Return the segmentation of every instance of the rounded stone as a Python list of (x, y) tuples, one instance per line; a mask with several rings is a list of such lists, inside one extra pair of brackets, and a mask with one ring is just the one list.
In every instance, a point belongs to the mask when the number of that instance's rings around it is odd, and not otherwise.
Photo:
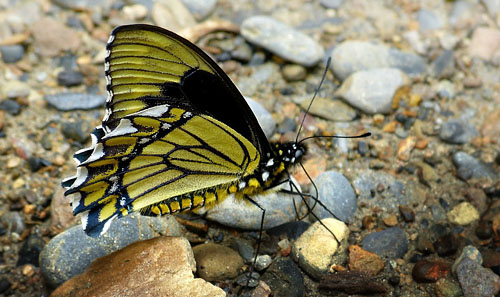
[(220, 281), (237, 277), (244, 263), (242, 257), (237, 252), (230, 248), (220, 245), (212, 243), (206, 243), (194, 247), (193, 251), (196, 262), (197, 270), (198, 275), (205, 280), (210, 281)]

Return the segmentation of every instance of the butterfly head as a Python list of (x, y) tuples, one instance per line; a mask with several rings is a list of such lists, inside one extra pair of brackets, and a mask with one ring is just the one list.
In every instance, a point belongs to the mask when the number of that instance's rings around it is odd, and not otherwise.
[(307, 152), (307, 148), (303, 143), (291, 142), (281, 143), (276, 144), (276, 149), (275, 151), (280, 160), (287, 165), (292, 165), (297, 163), (301, 161), (303, 157)]

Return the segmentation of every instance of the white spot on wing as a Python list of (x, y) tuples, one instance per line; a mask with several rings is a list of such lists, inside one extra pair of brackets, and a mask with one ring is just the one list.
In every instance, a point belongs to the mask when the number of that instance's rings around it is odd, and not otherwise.
[(247, 183), (243, 181), (239, 183), (238, 188), (239, 190), (243, 190), (241, 189), (245, 188), (246, 184)]
[(272, 159), (268, 159), (270, 160), (266, 163), (266, 167), (270, 167), (274, 165), (274, 160)]
[(80, 217), (83, 230), (86, 230), (87, 226), (88, 220), (89, 211), (84, 211), (86, 212), (82, 212)]
[(130, 115), (140, 116), (159, 117), (160, 117), (169, 110), (169, 105), (159, 105), (157, 106), (151, 107), (134, 113)]
[(121, 135), (124, 135), (137, 132), (139, 130), (133, 126), (131, 121), (128, 119), (121, 119), (119, 125), (113, 130), (104, 136), (103, 139), (109, 138)]
[(74, 188), (79, 186), (84, 183), (87, 178), (88, 174), (88, 170), (84, 167), (77, 167), (76, 179), (72, 186), (69, 188)]
[(70, 196), (71, 204), (74, 211), (79, 205), (81, 200), (81, 193), (77, 192)]
[(102, 143), (98, 143), (94, 148), (93, 152), (92, 153), (89, 157), (88, 159), (81, 163), (81, 165), (90, 163), (99, 159), (105, 155), (104, 152), (103, 148), (104, 148)]
[(262, 174), (262, 179), (264, 182), (268, 180), (266, 179), (268, 179), (270, 174), (268, 173), (270, 172), (264, 171)]
[(113, 34), (111, 34), (107, 42), (109, 44), (113, 42), (115, 37), (115, 35)]

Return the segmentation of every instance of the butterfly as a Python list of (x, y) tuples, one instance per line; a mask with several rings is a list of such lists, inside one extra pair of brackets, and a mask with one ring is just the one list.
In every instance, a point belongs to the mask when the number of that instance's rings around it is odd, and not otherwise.
[(288, 179), (289, 170), (301, 161), (307, 150), (303, 142), (270, 143), (246, 101), (222, 69), (206, 54), (194, 44), (170, 31), (151, 25), (136, 24), (117, 27), (112, 31), (107, 46), (107, 56), (105, 60), (105, 75), (107, 82), (106, 112), (101, 124), (91, 132), (92, 143), (90, 147), (77, 151), (73, 158), (76, 163), (76, 175), (63, 180), (62, 186), (66, 188), (65, 195), (70, 196), (74, 215), (80, 215), (84, 231), (91, 236), (97, 236), (106, 232), (112, 221), (134, 212), (152, 215), (167, 215), (215, 205), (231, 194), (237, 199), (250, 201), (255, 204), (251, 197), (271, 191)]

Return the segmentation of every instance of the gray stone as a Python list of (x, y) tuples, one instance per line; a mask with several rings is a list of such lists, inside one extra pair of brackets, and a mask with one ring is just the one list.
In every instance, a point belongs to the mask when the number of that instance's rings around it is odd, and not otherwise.
[(256, 101), (250, 98), (246, 97), (245, 98), (246, 100), (256, 117), (266, 136), (269, 138), (273, 135), (276, 127), (276, 123), (274, 119), (270, 113), (260, 104)]
[(440, 133), (439, 135), (440, 139), (448, 143), (455, 144), (464, 144), (470, 142), (474, 137), (478, 137), (479, 134), (475, 127), (467, 123), (455, 119), (451, 119), (441, 125)]
[(452, 155), (452, 160), (454, 164), (458, 170), (458, 174), (462, 179), (466, 180), (472, 178), (478, 178), (487, 177), (493, 179), (497, 178), (497, 174), (492, 167), (491, 167), (479, 160), (464, 152), (459, 151)]
[(456, 269), (458, 264), (465, 258), (467, 258), (473, 261), (479, 265), (483, 265), (483, 259), (481, 254), (477, 248), (471, 245), (469, 245), (464, 247), (460, 255), (454, 262), (452, 265), (452, 271), (455, 275), (457, 273)]
[(23, 46), (19, 45), (5, 45), (0, 47), (0, 51), (2, 56), (2, 60), (6, 63), (14, 63), (22, 59), (24, 55), (25, 52)]
[(101, 108), (105, 105), (106, 97), (102, 95), (87, 94), (81, 93), (58, 93), (60, 94), (46, 95), (44, 98), (48, 103), (50, 105), (61, 111), (66, 111), (82, 109), (85, 110), (96, 108), (98, 107)]
[(500, 277), (494, 273), (489, 269), (483, 267), (469, 258), (465, 257), (456, 266), (456, 271), (457, 277), (462, 288), (463, 293), (465, 297), (474, 296), (496, 296), (500, 290)]
[(111, 253), (137, 241), (148, 239), (158, 236), (159, 234), (167, 236), (178, 236), (182, 235), (182, 228), (172, 216), (168, 216), (163, 218), (157, 217), (147, 217), (136, 214), (131, 214), (112, 223), (107, 233), (96, 238), (89, 237), (84, 232), (81, 226), (75, 226), (61, 233), (49, 241), (40, 254), (40, 266), (43, 274), (50, 286), (54, 287), (59, 285), (68, 279), (83, 272), (89, 264), (98, 258)]
[(497, 14), (500, 10), (500, 0), (481, 0), (481, 1), (485, 7), (486, 7), (488, 12), (491, 16), (496, 17)]
[(419, 23), (419, 29), (423, 31), (439, 29), (443, 27), (443, 21), (432, 11), (425, 9), (420, 9), (418, 13), (417, 14), (417, 19)]
[(333, 50), (331, 56), (332, 60), (331, 69), (339, 79), (343, 80), (353, 73), (362, 70), (366, 70), (376, 68), (397, 68), (403, 71), (408, 75), (413, 76), (419, 75), (425, 72), (426, 68), (426, 64), (420, 56), (414, 54), (408, 53), (382, 45), (364, 41), (350, 40), (342, 43)]
[(4, 110), (8, 113), (12, 115), (17, 115), (20, 113), (21, 109), (21, 107), (19, 103), (13, 100), (8, 99), (0, 102), (0, 110)]
[(440, 97), (445, 98), (453, 99), (456, 95), (456, 85), (448, 80), (440, 80), (438, 84), (434, 86), (434, 88), (436, 92)]
[(214, 10), (217, 4), (217, 0), (181, 0), (182, 2), (188, 9), (193, 15), (197, 21), (201, 21), (207, 18)]
[(320, 0), (321, 5), (322, 5), (327, 8), (336, 9), (338, 8), (343, 4), (344, 0)]
[(361, 244), (364, 249), (377, 254), (377, 255), (391, 259), (396, 259), (401, 258), (405, 255), (408, 250), (408, 240), (404, 230), (398, 227), (393, 227), (378, 232), (374, 232), (369, 234), (365, 236), (361, 242)]
[(380, 113), (387, 114), (391, 112), (392, 108), (392, 100), (397, 89), (409, 83), (409, 79), (401, 70), (394, 68), (378, 68), (355, 72), (346, 79), (336, 93), (339, 96), (351, 105), (366, 113), (371, 114)]
[(81, 143), (84, 143), (90, 136), (90, 132), (91, 128), (89, 123), (85, 121), (76, 121), (68, 122), (70, 121), (66, 121), (61, 123), (61, 131), (63, 135), (67, 138), (73, 139)]
[(59, 85), (68, 87), (77, 86), (83, 83), (84, 76), (81, 72), (70, 70), (64, 70), (60, 72), (59, 72), (57, 77), (58, 83)]
[(454, 52), (450, 50), (446, 50), (433, 62), (432, 67), (432, 74), (437, 78), (447, 78), (453, 75), (455, 71), (455, 65)]
[[(320, 174), (314, 181), (318, 190), (318, 200), (324, 205), (316, 205), (312, 212), (320, 219), (331, 217), (335, 217), (345, 222), (350, 222), (353, 218), (357, 208), (357, 197), (350, 183), (343, 174), (333, 171), (328, 171)], [(309, 198), (307, 203), (311, 206), (315, 204), (314, 200)], [(315, 195), (314, 189), (311, 189), (310, 194)]]
[(265, 282), (271, 289), (274, 296), (300, 297), (304, 296), (304, 278), (300, 270), (293, 260), (286, 258), (276, 258), (271, 265), (263, 275), (262, 274), (261, 280)]
[(245, 20), (241, 27), (241, 33), (243, 37), (251, 43), (255, 44), (289, 61), (308, 67), (316, 65), (324, 56), (324, 50), (318, 43), (308, 36), (268, 16), (253, 16)]
[(92, 10), (96, 10), (99, 8), (110, 7), (113, 1), (109, 0), (54, 0), (54, 3), (62, 7), (71, 9), (79, 11)]
[[(232, 194), (215, 207), (209, 210), (203, 208), (195, 211), (196, 213), (201, 214), (206, 212), (206, 218), (227, 226), (248, 230), (259, 230), (261, 225), (262, 213), (261, 209), (247, 201), (237, 201)], [(262, 208), (266, 210), (264, 221), (264, 229), (268, 229), (294, 220), (297, 216), (294, 206), (294, 200), (298, 210), (303, 200), (299, 195), (294, 195), (277, 192), (264, 195), (259, 195), (251, 197), (253, 201), (257, 202)], [(288, 190), (293, 190), (287, 185), (283, 186)]]
[(17, 235), (21, 235), (25, 229), (25, 227), (24, 220), (20, 213), (16, 211), (8, 211), (3, 213), (0, 217), (0, 222), (4, 227), (7, 231), (9, 233), (13, 232), (19, 234)]

